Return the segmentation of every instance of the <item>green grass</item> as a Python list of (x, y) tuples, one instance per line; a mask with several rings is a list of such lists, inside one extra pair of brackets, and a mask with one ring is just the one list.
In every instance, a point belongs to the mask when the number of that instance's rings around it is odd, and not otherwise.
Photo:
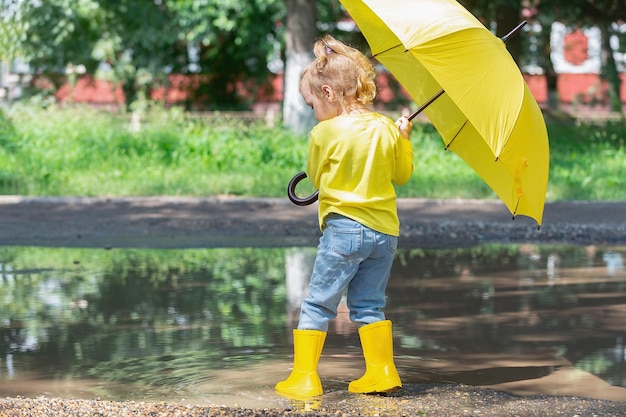
[(548, 199), (553, 200), (626, 200), (626, 155), (624, 149), (626, 138), (626, 121), (612, 122), (601, 124), (552, 124), (548, 125), (551, 153), (551, 164), (548, 194)]
[[(21, 105), (12, 107), (0, 116), (0, 193), (34, 196), (121, 196), (172, 195), (211, 196), (224, 194), (255, 197), (285, 197), (287, 184), (293, 175), (304, 169), (308, 148), (307, 135), (295, 135), (279, 127), (269, 128), (260, 124), (188, 119), (179, 111), (155, 110), (137, 133), (131, 130), (128, 118), (119, 115), (85, 108), (68, 110)], [(626, 156), (624, 152), (626, 121), (594, 125), (559, 120), (548, 123), (551, 161), (547, 200), (626, 200)], [(488, 186), (454, 153), (444, 151), (440, 137), (430, 124), (417, 124), (413, 130), (415, 173), (408, 184), (398, 188), (399, 197), (450, 198), (497, 198)], [(305, 180), (297, 190), (302, 196), (313, 191)]]

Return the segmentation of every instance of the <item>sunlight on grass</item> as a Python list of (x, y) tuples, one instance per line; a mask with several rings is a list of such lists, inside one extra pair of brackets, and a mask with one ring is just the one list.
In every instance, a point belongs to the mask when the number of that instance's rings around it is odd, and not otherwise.
[[(172, 195), (207, 196), (228, 194), (253, 197), (285, 197), (287, 184), (296, 173), (305, 169), (308, 146), (307, 135), (295, 135), (282, 128), (269, 128), (259, 124), (234, 125), (196, 118), (190, 119), (181, 111), (157, 110), (144, 119), (139, 132), (131, 130), (128, 116), (85, 108), (70, 109), (38, 108), (34, 106), (16, 105), (0, 115), (3, 124), (0, 130), (0, 194), (93, 196)], [(626, 200), (626, 157), (624, 149), (626, 122), (618, 121), (598, 125), (558, 123), (548, 125), (550, 140), (550, 174), (546, 200)], [(415, 173), (407, 185), (396, 188), (400, 197), (436, 198), (497, 198), (493, 192), (465, 162), (452, 152), (445, 151), (439, 134), (430, 124), (416, 124), (411, 137), (414, 147)], [(298, 186), (298, 195), (307, 196), (315, 190), (306, 179)]]

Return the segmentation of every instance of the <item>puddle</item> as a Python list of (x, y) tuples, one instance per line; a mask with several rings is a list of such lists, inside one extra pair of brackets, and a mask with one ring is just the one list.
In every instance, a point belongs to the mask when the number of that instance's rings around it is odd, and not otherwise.
[[(164, 401), (264, 408), (285, 406), (288, 401), (274, 394), (273, 385), (289, 374), (292, 353), (291, 332), (297, 321), (298, 307), (304, 295), (315, 252), (314, 248), (142, 250), (122, 250), (0, 247), (0, 396), (50, 396), (145, 401)], [(626, 401), (626, 272), (624, 264), (626, 248), (516, 245), (489, 245), (470, 248), (441, 250), (399, 249), (388, 289), (387, 317), (393, 321), (396, 362), (404, 383), (459, 383), (494, 387), (523, 395), (536, 394), (578, 395)], [(346, 395), (347, 382), (362, 375), (364, 367), (358, 337), (343, 303), (338, 318), (331, 322), (319, 369), (326, 394), (334, 402)]]

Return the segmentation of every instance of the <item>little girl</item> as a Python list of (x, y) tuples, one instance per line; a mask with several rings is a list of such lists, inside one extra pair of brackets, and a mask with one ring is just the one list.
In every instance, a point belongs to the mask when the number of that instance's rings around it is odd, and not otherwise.
[(286, 396), (299, 397), (317, 396), (323, 393), (317, 367), (325, 339), (329, 320), (335, 318), (343, 292), (347, 287), (347, 303), (351, 320), (358, 328), (366, 365), (365, 375), (349, 384), (348, 391), (356, 393), (388, 392), (401, 388), (401, 382), (394, 363), (391, 324), (384, 316), (385, 292), (397, 245), (399, 230), (394, 184), (402, 185), (409, 180), (413, 172), (413, 153), (409, 135), (412, 125), (404, 116), (394, 124), (391, 119), (368, 109), (376, 94), (375, 72), (369, 60), (357, 50), (327, 35), (314, 44), (315, 60), (302, 71), (299, 89), (304, 101), (312, 108), (319, 123), (311, 131), (307, 170), (311, 182), (319, 191), (319, 223), (322, 231), (309, 287), (309, 296), (302, 302), (299, 323), (294, 332), (294, 364), (290, 376), (276, 385), (276, 391)]

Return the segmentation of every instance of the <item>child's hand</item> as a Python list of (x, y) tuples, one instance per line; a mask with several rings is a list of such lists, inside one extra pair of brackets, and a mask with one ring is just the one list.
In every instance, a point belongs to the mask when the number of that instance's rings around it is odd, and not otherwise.
[(409, 139), (410, 132), (413, 126), (411, 120), (410, 122), (407, 116), (402, 116), (396, 121), (396, 125), (397, 125), (400, 131), (401, 136), (405, 139)]

